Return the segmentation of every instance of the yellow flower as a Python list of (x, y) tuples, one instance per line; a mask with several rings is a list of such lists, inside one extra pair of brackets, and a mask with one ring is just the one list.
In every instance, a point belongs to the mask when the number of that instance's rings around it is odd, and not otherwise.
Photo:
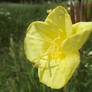
[(48, 15), (52, 10), (53, 9), (48, 9), (50, 10), (47, 10)]
[(67, 10), (70, 11), (70, 7), (68, 7)]
[(24, 44), (25, 53), (27, 57), (27, 59), (36, 64), (37, 66), (38, 64), (38, 74), (40, 82), (52, 88), (57, 89), (64, 87), (72, 76), (78, 66), (80, 62), (80, 57), (79, 50), (83, 45), (86, 41), (88, 37), (92, 30), (92, 22), (80, 22), (72, 25), (72, 23), (69, 15), (65, 8), (61, 6), (58, 6), (58, 7), (51, 11), (51, 12), (48, 16), (44, 22), (40, 21), (33, 22), (28, 28), (27, 30), (25, 39)]

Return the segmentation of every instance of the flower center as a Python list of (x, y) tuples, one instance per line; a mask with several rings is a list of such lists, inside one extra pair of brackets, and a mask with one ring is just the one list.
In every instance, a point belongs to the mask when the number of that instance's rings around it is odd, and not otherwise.
[(61, 50), (61, 46), (62, 40), (60, 36), (59, 36), (55, 38), (52, 42), (50, 46), (47, 51), (49, 60), (51, 61), (52, 60), (57, 60), (55, 59), (60, 58), (64, 57), (64, 55)]

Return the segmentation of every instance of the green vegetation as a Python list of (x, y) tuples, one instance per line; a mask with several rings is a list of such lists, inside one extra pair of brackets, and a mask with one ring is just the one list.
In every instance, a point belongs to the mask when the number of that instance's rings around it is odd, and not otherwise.
[(81, 53), (81, 63), (79, 68), (74, 75), (67, 85), (66, 88), (58, 90), (55, 90), (51, 89), (44, 85), (40, 83), (38, 77), (37, 73), (37, 69), (33, 67), (31, 63), (27, 60), (24, 53), (23, 44), (25, 33), (28, 26), (32, 21), (44, 20), (45, 19), (47, 15), (46, 11), (51, 8), (53, 8), (57, 6), (57, 4), (53, 3), (54, 4), (36, 5), (30, 5), (24, 4), (26, 5), (20, 4), (7, 4), (4, 3), (0, 4), (0, 92), (92, 92), (92, 57), (88, 57), (88, 53), (91, 51), (92, 51), (92, 33), (91, 35), (89, 38), (89, 39), (83, 48), (84, 49), (80, 51)]

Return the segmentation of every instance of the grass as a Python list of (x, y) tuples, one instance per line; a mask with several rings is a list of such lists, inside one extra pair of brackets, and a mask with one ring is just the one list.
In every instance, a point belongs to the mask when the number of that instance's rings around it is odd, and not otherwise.
[[(7, 3), (9, 4), (3, 3), (1, 4), (0, 5), (0, 49), (1, 47), (0, 52), (0, 92), (63, 92), (63, 89), (57, 90), (51, 89), (48, 87), (40, 83), (38, 78), (37, 69), (33, 67), (31, 63), (26, 59), (24, 52), (23, 45), (25, 43), (23, 43), (25, 35), (25, 32), (28, 26), (32, 21), (43, 20), (45, 19), (47, 15), (46, 10), (57, 6), (57, 4), (53, 4), (55, 3), (48, 5), (49, 4), (39, 5), (30, 5), (24, 4), (26, 5), (20, 4), (13, 4)], [(83, 50), (84, 54), (81, 54), (81, 62), (80, 66), (78, 70), (74, 75), (67, 85), (68, 92), (92, 92), (92, 62), (92, 58), (88, 58), (88, 55), (89, 51), (92, 51), (92, 33), (91, 35), (89, 38), (89, 39), (85, 45)]]

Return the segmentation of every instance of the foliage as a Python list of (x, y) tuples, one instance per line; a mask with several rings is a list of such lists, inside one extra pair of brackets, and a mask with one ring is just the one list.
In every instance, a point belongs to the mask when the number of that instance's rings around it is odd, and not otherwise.
[(54, 4), (48, 5), (49, 4), (43, 5), (30, 5), (24, 4), (26, 5), (10, 4), (0, 4), (0, 49), (0, 72), (0, 92), (64, 92), (62, 91), (66, 92), (65, 89), (69, 89), (68, 90), (67, 92), (91, 92), (92, 90), (92, 57), (87, 54), (91, 51), (92, 51), (92, 33), (86, 44), (84, 46), (82, 51), (81, 49), (81, 63), (79, 68), (74, 75), (66, 87), (66, 88), (58, 90), (55, 90), (51, 89), (44, 85), (40, 83), (38, 79), (37, 70), (25, 57), (23, 46), (24, 43), (23, 42), (26, 28), (27, 28), (29, 24), (33, 21), (40, 20), (44, 20), (47, 15), (46, 10), (52, 8), (53, 8), (58, 4)]

